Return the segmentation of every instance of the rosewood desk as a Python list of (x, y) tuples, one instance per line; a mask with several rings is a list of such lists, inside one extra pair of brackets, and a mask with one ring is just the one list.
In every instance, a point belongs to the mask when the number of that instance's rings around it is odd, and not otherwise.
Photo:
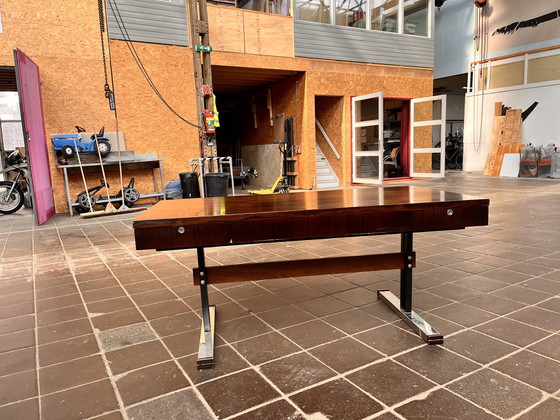
[[(375, 187), (271, 195), (218, 197), (161, 201), (136, 218), (133, 224), (137, 249), (171, 250), (197, 248), (198, 267), (193, 270), (194, 283), (200, 287), (203, 320), (197, 365), (201, 368), (212, 367), (214, 362), (214, 332), (215, 306), (210, 306), (208, 299), (208, 284), (339, 273), (400, 269), (400, 299), (387, 290), (379, 290), (377, 295), (429, 344), (442, 344), (443, 336), (415, 313), (412, 309), (412, 270), (416, 263), (412, 233), (465, 228), (471, 226), (487, 225), (489, 200), (415, 186)], [(401, 252), (385, 254), (352, 256), (276, 262), (256, 263), (206, 267), (204, 251), (206, 247), (369, 235), (377, 234), (401, 234)]]

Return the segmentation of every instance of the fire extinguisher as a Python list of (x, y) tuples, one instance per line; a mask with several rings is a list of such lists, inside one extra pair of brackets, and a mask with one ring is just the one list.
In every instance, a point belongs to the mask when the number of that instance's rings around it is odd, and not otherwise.
[(214, 114), (212, 111), (208, 110), (204, 110), (203, 113), (205, 125), (205, 129), (206, 133), (215, 133)]

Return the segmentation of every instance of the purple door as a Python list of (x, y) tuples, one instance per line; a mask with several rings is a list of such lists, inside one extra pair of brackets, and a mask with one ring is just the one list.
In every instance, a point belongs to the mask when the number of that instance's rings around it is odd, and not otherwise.
[(17, 86), (19, 94), (25, 144), (32, 183), (33, 195), (33, 208), (36, 222), (40, 225), (47, 221), (55, 212), (48, 153), (42, 106), (39, 70), (37, 65), (18, 48), (14, 52)]

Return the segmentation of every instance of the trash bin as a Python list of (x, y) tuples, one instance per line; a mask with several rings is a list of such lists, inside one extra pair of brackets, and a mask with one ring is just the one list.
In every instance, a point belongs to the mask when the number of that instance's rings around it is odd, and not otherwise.
[(227, 187), (229, 175), (228, 173), (218, 172), (220, 173), (208, 173), (204, 174), (204, 179), (206, 195), (208, 197), (218, 197), (227, 196)]
[(200, 198), (200, 190), (198, 180), (198, 172), (187, 172), (185, 173), (180, 173), (180, 181), (182, 192), (182, 198)]

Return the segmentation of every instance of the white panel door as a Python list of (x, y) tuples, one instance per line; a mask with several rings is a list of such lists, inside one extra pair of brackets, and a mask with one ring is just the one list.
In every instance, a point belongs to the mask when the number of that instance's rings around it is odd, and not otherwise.
[(445, 139), (446, 117), (446, 95), (437, 96), (415, 99), (411, 99), (410, 128), (410, 172), (412, 177), (444, 177), (445, 173)]
[(383, 92), (379, 92), (352, 98), (352, 183), (382, 184), (383, 180)]

